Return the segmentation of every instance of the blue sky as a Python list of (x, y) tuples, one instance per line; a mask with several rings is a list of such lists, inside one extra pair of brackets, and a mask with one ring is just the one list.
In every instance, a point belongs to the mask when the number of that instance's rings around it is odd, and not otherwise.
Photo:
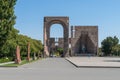
[[(119, 36), (120, 37), (120, 0), (18, 0), (16, 5), (15, 8), (15, 15), (17, 16), (15, 28), (17, 28), (20, 32), (20, 34), (23, 34), (33, 38), (36, 39), (43, 41), (43, 20), (44, 16), (69, 16), (70, 21), (69, 23), (70, 27), (72, 25), (98, 25), (99, 29), (99, 47), (101, 42), (101, 41), (107, 37), (108, 36), (114, 36), (116, 35), (120, 40)], [(62, 31), (62, 27), (60, 25), (54, 24), (51, 29), (52, 29), (52, 31), (51, 35), (54, 36), (61, 36), (63, 29)], [(58, 30), (55, 26), (59, 27)], [(59, 32), (60, 30), (61, 32)]]

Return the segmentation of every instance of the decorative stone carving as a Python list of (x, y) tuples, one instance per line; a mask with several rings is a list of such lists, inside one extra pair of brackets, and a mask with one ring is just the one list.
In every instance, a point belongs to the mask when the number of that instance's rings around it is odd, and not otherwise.
[[(71, 50), (73, 51), (71, 51), (73, 55), (86, 55), (90, 54), (93, 55), (97, 55), (98, 51), (98, 27), (96, 26), (74, 26), (75, 32), (72, 31), (74, 30), (71, 30), (72, 35), (71, 33), (72, 36), (74, 34), (76, 36), (73, 38), (71, 38), (71, 43), (72, 47)], [(84, 48), (83, 50), (83, 46), (84, 44)]]

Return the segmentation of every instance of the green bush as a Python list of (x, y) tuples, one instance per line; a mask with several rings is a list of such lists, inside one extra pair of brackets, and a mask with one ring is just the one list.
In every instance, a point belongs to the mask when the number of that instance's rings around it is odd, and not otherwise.
[(2, 63), (12, 61), (10, 59), (6, 57), (7, 58), (4, 58), (0, 59), (0, 63)]
[(16, 59), (13, 57), (8, 57), (9, 61), (14, 61)]

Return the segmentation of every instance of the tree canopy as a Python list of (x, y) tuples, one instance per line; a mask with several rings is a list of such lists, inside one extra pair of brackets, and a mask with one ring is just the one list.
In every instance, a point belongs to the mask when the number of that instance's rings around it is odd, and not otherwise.
[(41, 53), (40, 52), (43, 48), (42, 44), (40, 40), (33, 39), (27, 36), (21, 34), (20, 35), (18, 30), (14, 28), (14, 26), (16, 22), (16, 17), (14, 13), (14, 10), (17, 0), (0, 0), (0, 57), (13, 57), (15, 56), (16, 46), (19, 45), (20, 47), (21, 56), (24, 57), (26, 54), (27, 56), (27, 45), (29, 41), (31, 45), (31, 53), (39, 53), (37, 52)]
[(0, 54), (1, 52), (2, 47), (6, 44), (6, 42), (9, 37), (9, 35), (12, 30), (15, 23), (16, 15), (15, 17), (14, 11), (14, 7), (16, 3), (16, 0), (0, 0)]
[(112, 50), (116, 47), (114, 46), (117, 46), (119, 42), (119, 39), (115, 36), (113, 37), (107, 37), (107, 38), (103, 40), (101, 44), (102, 44), (102, 52), (106, 53), (105, 54), (105, 55), (109, 55), (112, 54)]

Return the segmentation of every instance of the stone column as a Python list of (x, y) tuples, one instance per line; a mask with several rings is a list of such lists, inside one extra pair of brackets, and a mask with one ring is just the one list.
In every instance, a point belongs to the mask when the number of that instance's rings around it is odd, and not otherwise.
[(21, 63), (20, 50), (19, 46), (17, 46), (16, 49), (16, 53), (15, 62), (16, 64), (20, 64)]
[(28, 41), (27, 50), (27, 60), (30, 61), (30, 43)]

